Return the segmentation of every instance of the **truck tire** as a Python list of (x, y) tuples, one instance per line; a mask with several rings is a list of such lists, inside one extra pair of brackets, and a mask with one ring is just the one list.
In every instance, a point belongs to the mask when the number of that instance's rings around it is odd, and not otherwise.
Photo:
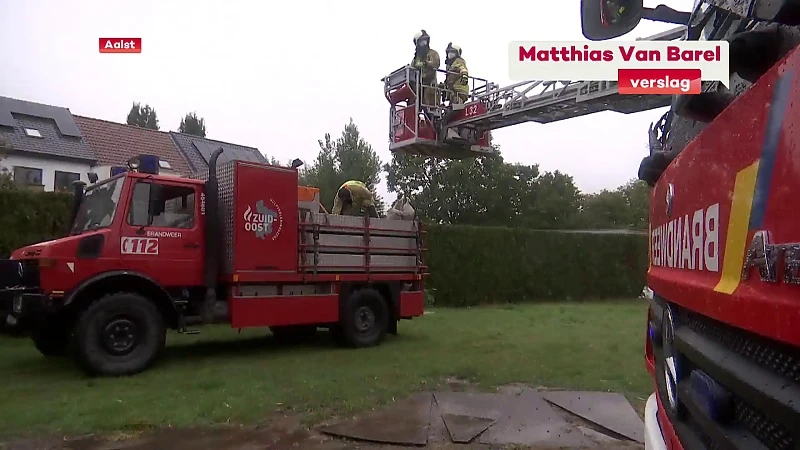
[(35, 347), (44, 357), (60, 357), (68, 355), (69, 345), (69, 328), (65, 320), (61, 318), (46, 318), (37, 321), (33, 326), (31, 330), (31, 337)]
[(353, 291), (343, 305), (343, 314), (340, 320), (341, 337), (344, 344), (349, 347), (357, 348), (375, 346), (380, 344), (385, 337), (388, 329), (389, 311), (386, 302), (378, 291), (367, 288)]
[(137, 374), (149, 367), (164, 349), (166, 340), (166, 325), (158, 308), (146, 298), (136, 293), (121, 292), (107, 295), (94, 302), (81, 313), (76, 325), (72, 343), (77, 362), (89, 375), (119, 376)]

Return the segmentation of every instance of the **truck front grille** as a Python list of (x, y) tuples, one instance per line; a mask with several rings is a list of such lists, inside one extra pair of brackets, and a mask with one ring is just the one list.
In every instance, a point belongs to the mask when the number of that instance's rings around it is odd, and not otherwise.
[[(725, 324), (657, 298), (653, 303), (651, 320), (658, 326), (662, 321), (661, 314), (666, 306), (670, 307), (674, 318), (675, 344), (683, 369), (683, 380), (678, 383), (678, 402), (684, 405), (680, 414), (668, 413), (671, 422), (685, 450), (745, 449), (750, 450), (791, 450), (800, 442), (800, 429), (795, 425), (800, 422), (800, 351), (789, 346)], [(733, 398), (732, 419), (726, 422), (715, 420), (704, 413), (690, 394), (690, 388), (687, 374), (694, 370), (701, 371), (730, 392)], [(659, 342), (652, 341), (656, 360), (656, 381), (662, 404), (666, 404), (666, 379), (664, 375), (664, 349)]]
[(681, 308), (681, 317), (685, 322), (686, 326), (698, 333), (711, 339), (732, 351), (763, 367), (783, 376), (796, 383), (800, 383), (800, 350), (778, 342), (772, 341), (720, 323)]
[(757, 409), (738, 398), (734, 398), (736, 422), (742, 424), (750, 430), (757, 439), (763, 443), (768, 448), (774, 450), (789, 450), (793, 448), (794, 440), (789, 430)]
[(23, 268), (23, 273), (22, 280), (25, 287), (31, 288), (35, 288), (40, 286), (40, 276), (39, 259), (24, 259), (26, 260), (21, 260)]

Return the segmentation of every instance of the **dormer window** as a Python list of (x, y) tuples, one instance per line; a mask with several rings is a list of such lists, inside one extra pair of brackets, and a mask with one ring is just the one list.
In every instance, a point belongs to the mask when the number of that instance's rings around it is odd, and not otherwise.
[(24, 128), (25, 134), (30, 137), (42, 138), (43, 137), (39, 131), (39, 130), (31, 128)]

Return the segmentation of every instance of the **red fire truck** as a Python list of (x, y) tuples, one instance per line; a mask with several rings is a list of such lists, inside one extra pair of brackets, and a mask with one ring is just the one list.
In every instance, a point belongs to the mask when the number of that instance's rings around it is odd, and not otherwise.
[(729, 40), (732, 90), (711, 84), (699, 95), (675, 97), (664, 128), (651, 130), (651, 154), (642, 161), (639, 177), (653, 186), (650, 210), (650, 265), (646, 279), (653, 294), (648, 314), (645, 355), (646, 366), (654, 380), (654, 391), (646, 406), (646, 449), (723, 449), (784, 450), (800, 448), (800, 258), (800, 221), (796, 216), (793, 183), (800, 173), (800, 152), (795, 131), (800, 127), (800, 1), (719, 0), (696, 2), (694, 10), (688, 13), (644, 8), (641, 1), (582, 0), (583, 34), (591, 40), (609, 39), (628, 33), (644, 18), (686, 24), (685, 39)]
[[(677, 96), (619, 94), (616, 82), (531, 80), (504, 87), (474, 77), (467, 104), (452, 108), (442, 104), (424, 105), (416, 94), (422, 88), (417, 70), (404, 66), (383, 79), (390, 108), (390, 149), (395, 153), (450, 158), (461, 158), (491, 154), (491, 130), (526, 122), (548, 123), (602, 111), (629, 113), (671, 106), (649, 131), (651, 153), (640, 163), (639, 178), (653, 186), (650, 213), (650, 265), (647, 278), (654, 295), (649, 308), (645, 349), (646, 366), (654, 380), (654, 392), (646, 406), (646, 448), (658, 450), (787, 450), (800, 448), (800, 297), (795, 290), (800, 281), (800, 221), (792, 218), (794, 201), (792, 183), (800, 173), (800, 156), (795, 131), (800, 125), (800, 0), (697, 0), (691, 11), (678, 11), (663, 5), (645, 9), (642, 0), (581, 0), (581, 14), (584, 36), (591, 40), (606, 40), (629, 33), (644, 19), (681, 26), (642, 40), (729, 40), (732, 89), (705, 82), (702, 94)], [(598, 138), (613, 139), (613, 133)]]
[(13, 320), (29, 324), (35, 347), (46, 356), (72, 355), (89, 374), (118, 375), (138, 373), (152, 364), (164, 347), (167, 328), (194, 334), (188, 327), (199, 324), (229, 323), (232, 328), (269, 327), (277, 337), (306, 335), (327, 327), (338, 342), (351, 347), (378, 346), (388, 333), (396, 334), (398, 321), (422, 315), (424, 299), (423, 229), (418, 221), (331, 215), (320, 211), (318, 191), (316, 197), (298, 197), (309, 189), (298, 186), (297, 169), (234, 160), (218, 163), (222, 148), (211, 156), (208, 174), (191, 179), (158, 175), (158, 159), (145, 154), (131, 162), (132, 169), (86, 188), (78, 183), (71, 229), (66, 237), (17, 249), (9, 259), (0, 261), (0, 298), (6, 314)]

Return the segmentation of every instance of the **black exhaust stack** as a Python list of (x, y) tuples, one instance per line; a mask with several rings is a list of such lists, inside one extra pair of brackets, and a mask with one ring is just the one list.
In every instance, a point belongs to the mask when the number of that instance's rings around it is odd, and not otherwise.
[(215, 308), (217, 300), (217, 290), (219, 277), (221, 253), (220, 248), (221, 231), (219, 199), (219, 187), (217, 175), (217, 161), (223, 150), (222, 146), (211, 154), (208, 164), (208, 179), (205, 185), (206, 208), (205, 217), (205, 246), (206, 250), (204, 271), (205, 285), (206, 289), (203, 316), (203, 321), (208, 324), (215, 320)]
[(67, 225), (66, 235), (69, 236), (71, 233), (75, 223), (84, 195), (86, 183), (79, 180), (73, 181), (73, 193), (74, 195), (70, 219)]

